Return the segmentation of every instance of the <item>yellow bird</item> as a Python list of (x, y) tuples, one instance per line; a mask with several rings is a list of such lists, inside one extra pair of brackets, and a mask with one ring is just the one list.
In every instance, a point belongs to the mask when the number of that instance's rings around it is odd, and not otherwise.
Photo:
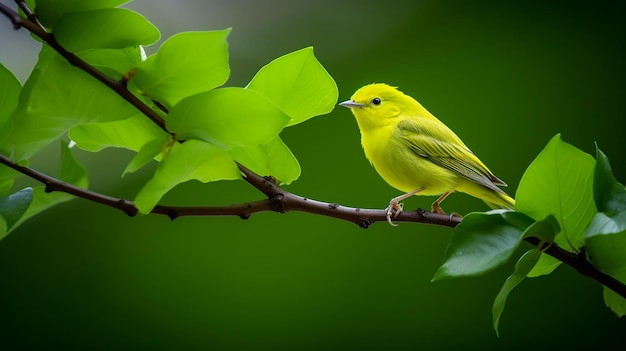
[(351, 109), (357, 121), (361, 134), (361, 142), (366, 156), (378, 173), (388, 184), (405, 193), (392, 199), (386, 209), (388, 222), (393, 225), (391, 218), (397, 216), (402, 210), (401, 201), (413, 195), (441, 195), (432, 205), (432, 212), (444, 213), (440, 205), (443, 200), (454, 191), (463, 192), (482, 200), (492, 208), (514, 209), (515, 201), (497, 186), (507, 186), (504, 182), (495, 176), (473, 153), (452, 130), (426, 110), (419, 102), (395, 88), (386, 84), (369, 84), (357, 90), (350, 99), (338, 104)]

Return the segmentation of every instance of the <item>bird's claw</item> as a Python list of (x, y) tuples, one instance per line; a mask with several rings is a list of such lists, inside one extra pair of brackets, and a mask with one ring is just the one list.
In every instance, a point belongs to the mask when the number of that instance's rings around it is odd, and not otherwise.
[(392, 222), (392, 217), (395, 218), (402, 212), (403, 208), (403, 204), (392, 200), (389, 204), (389, 206), (385, 209), (386, 211), (386, 218), (388, 222), (391, 226), (396, 226), (398, 225)]
[(438, 203), (436, 203), (436, 202), (432, 204), (431, 211), (440, 214), (446, 214)]

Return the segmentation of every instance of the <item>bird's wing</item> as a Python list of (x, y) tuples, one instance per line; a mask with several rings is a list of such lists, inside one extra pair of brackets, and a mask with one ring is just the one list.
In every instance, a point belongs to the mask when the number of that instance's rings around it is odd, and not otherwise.
[(402, 141), (412, 152), (418, 156), (429, 160), (435, 164), (450, 170), (463, 177), (474, 182), (496, 191), (503, 192), (497, 185), (507, 186), (504, 182), (493, 175), (491, 172), (453, 132), (440, 122), (435, 120), (423, 119), (417, 121), (413, 119), (406, 119), (399, 122), (397, 128), (396, 132)]

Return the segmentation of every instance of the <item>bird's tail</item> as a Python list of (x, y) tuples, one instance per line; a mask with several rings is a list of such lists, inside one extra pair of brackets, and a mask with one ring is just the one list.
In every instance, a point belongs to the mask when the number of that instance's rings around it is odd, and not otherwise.
[(499, 192), (493, 191), (492, 194), (494, 196), (490, 196), (489, 199), (482, 199), (491, 209), (505, 209), (514, 210), (515, 206), (515, 200), (507, 194), (503, 192)]

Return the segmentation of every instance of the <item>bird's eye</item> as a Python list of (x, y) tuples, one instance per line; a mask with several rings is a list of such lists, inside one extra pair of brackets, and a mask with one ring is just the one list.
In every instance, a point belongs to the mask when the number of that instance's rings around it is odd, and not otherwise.
[(381, 100), (379, 97), (376, 97), (372, 99), (372, 103), (375, 105), (380, 105), (382, 101)]

